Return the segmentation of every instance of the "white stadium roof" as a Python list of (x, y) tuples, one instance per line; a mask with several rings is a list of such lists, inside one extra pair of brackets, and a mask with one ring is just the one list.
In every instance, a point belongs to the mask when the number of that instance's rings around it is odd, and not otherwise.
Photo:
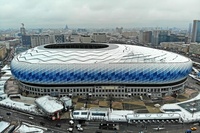
[[(27, 51), (18, 55), (17, 60), (21, 62), (34, 63), (82, 63), (80, 64), (87, 63), (138, 63), (153, 62), (151, 63), (158, 62), (156, 63), (163, 62), (185, 62), (189, 61), (189, 58), (170, 52), (162, 50), (154, 49), (140, 46), (120, 44), (105, 44), (109, 46), (110, 47), (104, 48), (91, 49), (83, 48), (44, 48), (44, 45), (30, 49)], [(55, 44), (58, 45), (63, 45), (61, 44)]]

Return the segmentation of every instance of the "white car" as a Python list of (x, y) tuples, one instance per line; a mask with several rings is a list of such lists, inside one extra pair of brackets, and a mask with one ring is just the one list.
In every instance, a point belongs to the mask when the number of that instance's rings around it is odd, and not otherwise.
[(69, 128), (67, 129), (69, 132), (73, 132), (73, 128)]
[(33, 120), (34, 118), (30, 116), (30, 117), (28, 118)]
[(73, 119), (72, 121), (71, 119), (69, 122), (70, 125), (73, 125), (74, 123)]
[(80, 128), (81, 126), (81, 124), (77, 124), (77, 126), (75, 127)]
[(77, 124), (76, 127), (78, 131), (83, 131), (83, 127), (82, 129), (81, 124)]
[(79, 131), (83, 131), (83, 128), (82, 127), (78, 127), (77, 130)]

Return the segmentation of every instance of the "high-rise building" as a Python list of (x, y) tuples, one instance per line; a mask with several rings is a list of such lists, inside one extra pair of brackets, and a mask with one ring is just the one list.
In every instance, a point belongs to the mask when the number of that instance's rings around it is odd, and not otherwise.
[(69, 29), (67, 24), (64, 29), (64, 30), (68, 30)]
[(152, 42), (152, 46), (156, 47), (162, 42), (168, 42), (169, 40), (170, 31), (168, 30), (154, 30), (152, 33), (152, 40), (151, 40)]
[(22, 45), (30, 47), (31, 45), (31, 35), (22, 35), (22, 39), (21, 37), (22, 41)]
[(150, 43), (151, 43), (152, 35), (152, 31), (147, 31), (143, 32), (143, 43), (147, 44)]
[(190, 37), (188, 37), (183, 34), (170, 34), (168, 40), (168, 42), (183, 42), (187, 43), (188, 42), (188, 38)]
[(190, 23), (189, 26), (188, 30), (188, 34), (191, 35), (192, 29), (192, 23)]
[(23, 22), (22, 24), (22, 28), (21, 26), (20, 31), (21, 35), (26, 35), (26, 33), (25, 28)]
[(116, 27), (116, 32), (120, 34), (122, 34), (123, 28), (123, 27), (120, 28)]
[(150, 44), (152, 41), (152, 31), (143, 31), (141, 30), (139, 34), (139, 43), (144, 44)]
[(194, 20), (193, 23), (192, 38), (192, 42), (196, 42), (200, 43), (200, 20)]

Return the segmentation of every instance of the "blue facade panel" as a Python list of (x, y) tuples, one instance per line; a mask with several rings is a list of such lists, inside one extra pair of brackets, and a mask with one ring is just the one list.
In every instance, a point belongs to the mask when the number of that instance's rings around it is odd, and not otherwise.
[(11, 69), (12, 73), (16, 79), (27, 83), (44, 84), (94, 84), (92, 83), (99, 84), (156, 84), (171, 83), (179, 81), (187, 77), (190, 72), (191, 72), (192, 64), (191, 62), (179, 63), (153, 63), (145, 64), (147, 63), (123, 64), (67, 64), (33, 64), (20, 62), (20, 63), (15, 60), (13, 60), (11, 64)]

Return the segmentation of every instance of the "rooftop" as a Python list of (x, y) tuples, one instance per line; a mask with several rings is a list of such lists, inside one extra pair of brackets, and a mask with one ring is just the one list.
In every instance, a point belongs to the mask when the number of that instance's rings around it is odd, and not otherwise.
[(9, 127), (10, 123), (4, 121), (0, 121), (0, 132), (2, 133), (5, 129)]
[(71, 43), (69, 44), (54, 44), (44, 45), (30, 49), (18, 55), (15, 59), (20, 62), (35, 63), (82, 63), (80, 64), (89, 63), (108, 63), (106, 64), (113, 63), (147, 63), (145, 62), (152, 63), (163, 63), (168, 62), (166, 63), (175, 62), (186, 62), (190, 60), (190, 59), (178, 54), (162, 50), (133, 45), (109, 44), (85, 44)]
[(57, 100), (57, 98), (48, 96), (44, 96), (39, 98), (38, 98), (35, 100), (36, 104), (40, 107), (46, 112), (51, 114), (52, 113), (59, 111), (63, 109), (63, 107), (62, 103)]

